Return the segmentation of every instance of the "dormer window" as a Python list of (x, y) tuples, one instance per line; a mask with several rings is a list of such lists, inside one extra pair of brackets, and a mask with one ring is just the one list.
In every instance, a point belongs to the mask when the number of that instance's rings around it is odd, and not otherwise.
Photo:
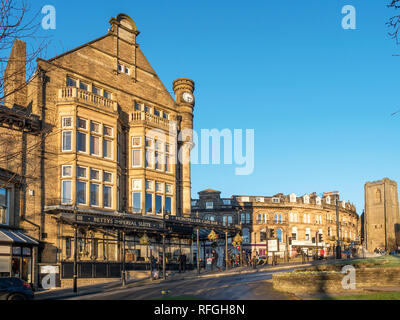
[(317, 205), (321, 205), (321, 198), (319, 197), (316, 198), (316, 203)]
[(292, 193), (291, 195), (290, 193), (289, 199), (290, 197), (290, 202), (294, 203), (297, 202), (296, 194)]
[(255, 200), (255, 202), (262, 202), (263, 204), (264, 200), (264, 197), (256, 197)]
[(331, 204), (331, 200), (330, 196), (327, 196), (325, 200), (326, 204)]
[(307, 195), (306, 194), (303, 198), (303, 200), (305, 204), (309, 204), (309, 196)]
[(280, 198), (274, 197), (276, 198), (272, 198), (272, 202), (275, 203), (280, 203)]
[(213, 209), (213, 202), (206, 202), (206, 209)]

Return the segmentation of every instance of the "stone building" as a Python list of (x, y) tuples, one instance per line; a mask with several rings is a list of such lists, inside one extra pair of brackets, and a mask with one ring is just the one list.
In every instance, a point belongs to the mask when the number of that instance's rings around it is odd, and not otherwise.
[[(110, 28), (106, 34), (90, 42), (48, 60), (38, 59), (36, 76), (25, 84), (25, 74), (14, 78), (5, 89), (21, 85), (24, 89), (10, 95), (5, 102), (9, 107), (17, 103), (39, 118), (47, 130), (36, 149), (31, 152), (32, 164), (37, 165), (36, 179), (26, 185), (27, 191), (22, 218), (18, 223), (18, 227), (23, 228), (40, 242), (37, 274), (42, 265), (55, 267), (59, 280), (72, 277), (72, 262), (76, 254), (79, 261), (90, 261), (96, 264), (81, 265), (78, 270), (81, 276), (89, 272), (94, 279), (119, 274), (120, 268), (112, 263), (121, 261), (122, 246), (128, 250), (127, 259), (131, 261), (142, 261), (148, 259), (151, 248), (158, 255), (160, 248), (144, 244), (139, 240), (147, 236), (159, 245), (168, 227), (169, 244), (179, 238), (179, 250), (184, 246), (189, 247), (191, 231), (186, 234), (187, 238), (182, 244), (179, 231), (174, 232), (173, 216), (190, 217), (190, 151), (192, 147), (192, 137), (194, 98), (194, 82), (186, 78), (179, 78), (173, 82), (174, 97), (172, 97), (142, 52), (137, 41), (139, 32), (134, 21), (124, 13), (110, 19)], [(21, 64), (25, 64), (25, 44), (17, 39), (10, 55)], [(9, 167), (20, 167), (19, 162), (10, 160)], [(177, 161), (178, 151), (182, 153), (182, 161)], [(166, 225), (164, 217), (168, 217), (171, 223)], [(7, 67), (12, 71), (13, 64)]]
[(272, 228), (274, 232), (274, 236), (279, 239), (280, 247), (280, 255), (288, 254), (292, 257), (299, 250), (312, 251), (318, 248), (324, 248), (327, 254), (333, 255), (338, 242), (337, 231), (337, 225), (339, 225), (339, 240), (342, 247), (356, 246), (359, 242), (359, 217), (354, 206), (348, 202), (340, 201), (338, 206), (339, 220), (336, 219), (336, 199), (340, 195), (336, 193), (324, 193), (321, 197), (316, 194), (306, 194), (300, 197), (293, 194), (288, 195), (278, 194), (271, 197), (235, 195), (229, 198), (221, 198), (219, 191), (208, 189), (199, 193), (199, 199), (192, 199), (192, 215), (197, 215), (206, 219), (218, 221), (224, 224), (241, 224), (244, 248), (252, 251), (256, 249), (260, 255), (264, 255), (266, 251), (266, 238)]
[(371, 252), (378, 248), (390, 251), (398, 250), (400, 246), (400, 222), (397, 183), (387, 178), (381, 180), (372, 182), (367, 182), (364, 187), (365, 193), (365, 210), (362, 216), (363, 230), (363, 239), (367, 250)]

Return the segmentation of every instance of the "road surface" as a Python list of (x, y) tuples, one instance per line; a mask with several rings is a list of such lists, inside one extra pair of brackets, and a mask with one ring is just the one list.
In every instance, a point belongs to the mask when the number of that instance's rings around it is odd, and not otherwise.
[(163, 297), (162, 292), (168, 290), (171, 297), (189, 297), (201, 299), (211, 300), (215, 299), (220, 300), (275, 300), (290, 299), (291, 297), (279, 292), (273, 290), (271, 281), (273, 273), (282, 272), (292, 272), (292, 268), (275, 271), (266, 271), (254, 273), (219, 276), (207, 278), (199, 278), (180, 280), (173, 280), (142, 285), (135, 284), (119, 289), (88, 295), (70, 298), (70, 300), (142, 300), (159, 299)]

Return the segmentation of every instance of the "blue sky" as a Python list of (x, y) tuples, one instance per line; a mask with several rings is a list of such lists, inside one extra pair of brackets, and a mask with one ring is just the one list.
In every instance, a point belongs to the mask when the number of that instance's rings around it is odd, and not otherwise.
[[(391, 55), (400, 53), (400, 48), (387, 34), (385, 23), (393, 11), (385, 6), (388, 1), (356, 0), (261, 1), (190, 1), (184, 0), (164, 1), (45, 1), (31, 3), (34, 10), (51, 3), (56, 9), (57, 28), (43, 33), (51, 36), (52, 43), (47, 53), (49, 57), (78, 46), (106, 33), (109, 18), (123, 12), (131, 16), (141, 32), (137, 40), (144, 53), (168, 89), (172, 92), (172, 81), (179, 77), (191, 77), (196, 83), (195, 129), (208, 128), (255, 129), (255, 168), (253, 174), (246, 176), (235, 176), (235, 165), (192, 165), (192, 195), (196, 198), (198, 191), (208, 188), (220, 189), (225, 197), (233, 194), (272, 195), (281, 192), (299, 194), (339, 190), (345, 200), (353, 202), (361, 214), (364, 205), (363, 188), (365, 182), (387, 177), (400, 182), (399, 161), (400, 115), (390, 116), (400, 108), (398, 71), (400, 67), (400, 58)], [(344, 30), (341, 26), (343, 5), (353, 5), (357, 11), (357, 30)]]

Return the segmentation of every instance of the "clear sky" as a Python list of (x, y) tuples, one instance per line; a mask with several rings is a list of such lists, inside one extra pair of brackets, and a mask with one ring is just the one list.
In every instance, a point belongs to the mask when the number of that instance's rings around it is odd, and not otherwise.
[[(195, 0), (109, 1), (35, 1), (30, 3), (35, 10), (51, 3), (56, 9), (56, 29), (42, 32), (51, 36), (52, 43), (47, 52), (48, 58), (78, 46), (106, 33), (109, 26), (108, 20), (121, 12), (131, 15), (141, 32), (137, 40), (144, 53), (168, 89), (172, 92), (172, 81), (179, 77), (191, 77), (196, 83), (195, 129), (208, 128), (255, 129), (255, 168), (253, 174), (246, 176), (235, 176), (235, 165), (192, 165), (192, 196), (197, 198), (197, 192), (209, 187), (222, 191), (222, 197), (234, 194), (269, 195), (294, 192), (299, 195), (314, 192), (340, 191), (344, 199), (353, 202), (361, 214), (364, 204), (364, 182), (388, 177), (400, 182), (399, 161), (400, 115), (390, 116), (400, 108), (400, 82), (399, 78), (400, 58), (391, 55), (400, 53), (400, 48), (387, 34), (385, 23), (393, 11), (385, 7), (388, 0), (347, 0), (227, 1)], [(341, 12), (343, 5), (353, 5), (357, 11), (357, 30), (344, 30), (340, 24), (344, 16)]]

